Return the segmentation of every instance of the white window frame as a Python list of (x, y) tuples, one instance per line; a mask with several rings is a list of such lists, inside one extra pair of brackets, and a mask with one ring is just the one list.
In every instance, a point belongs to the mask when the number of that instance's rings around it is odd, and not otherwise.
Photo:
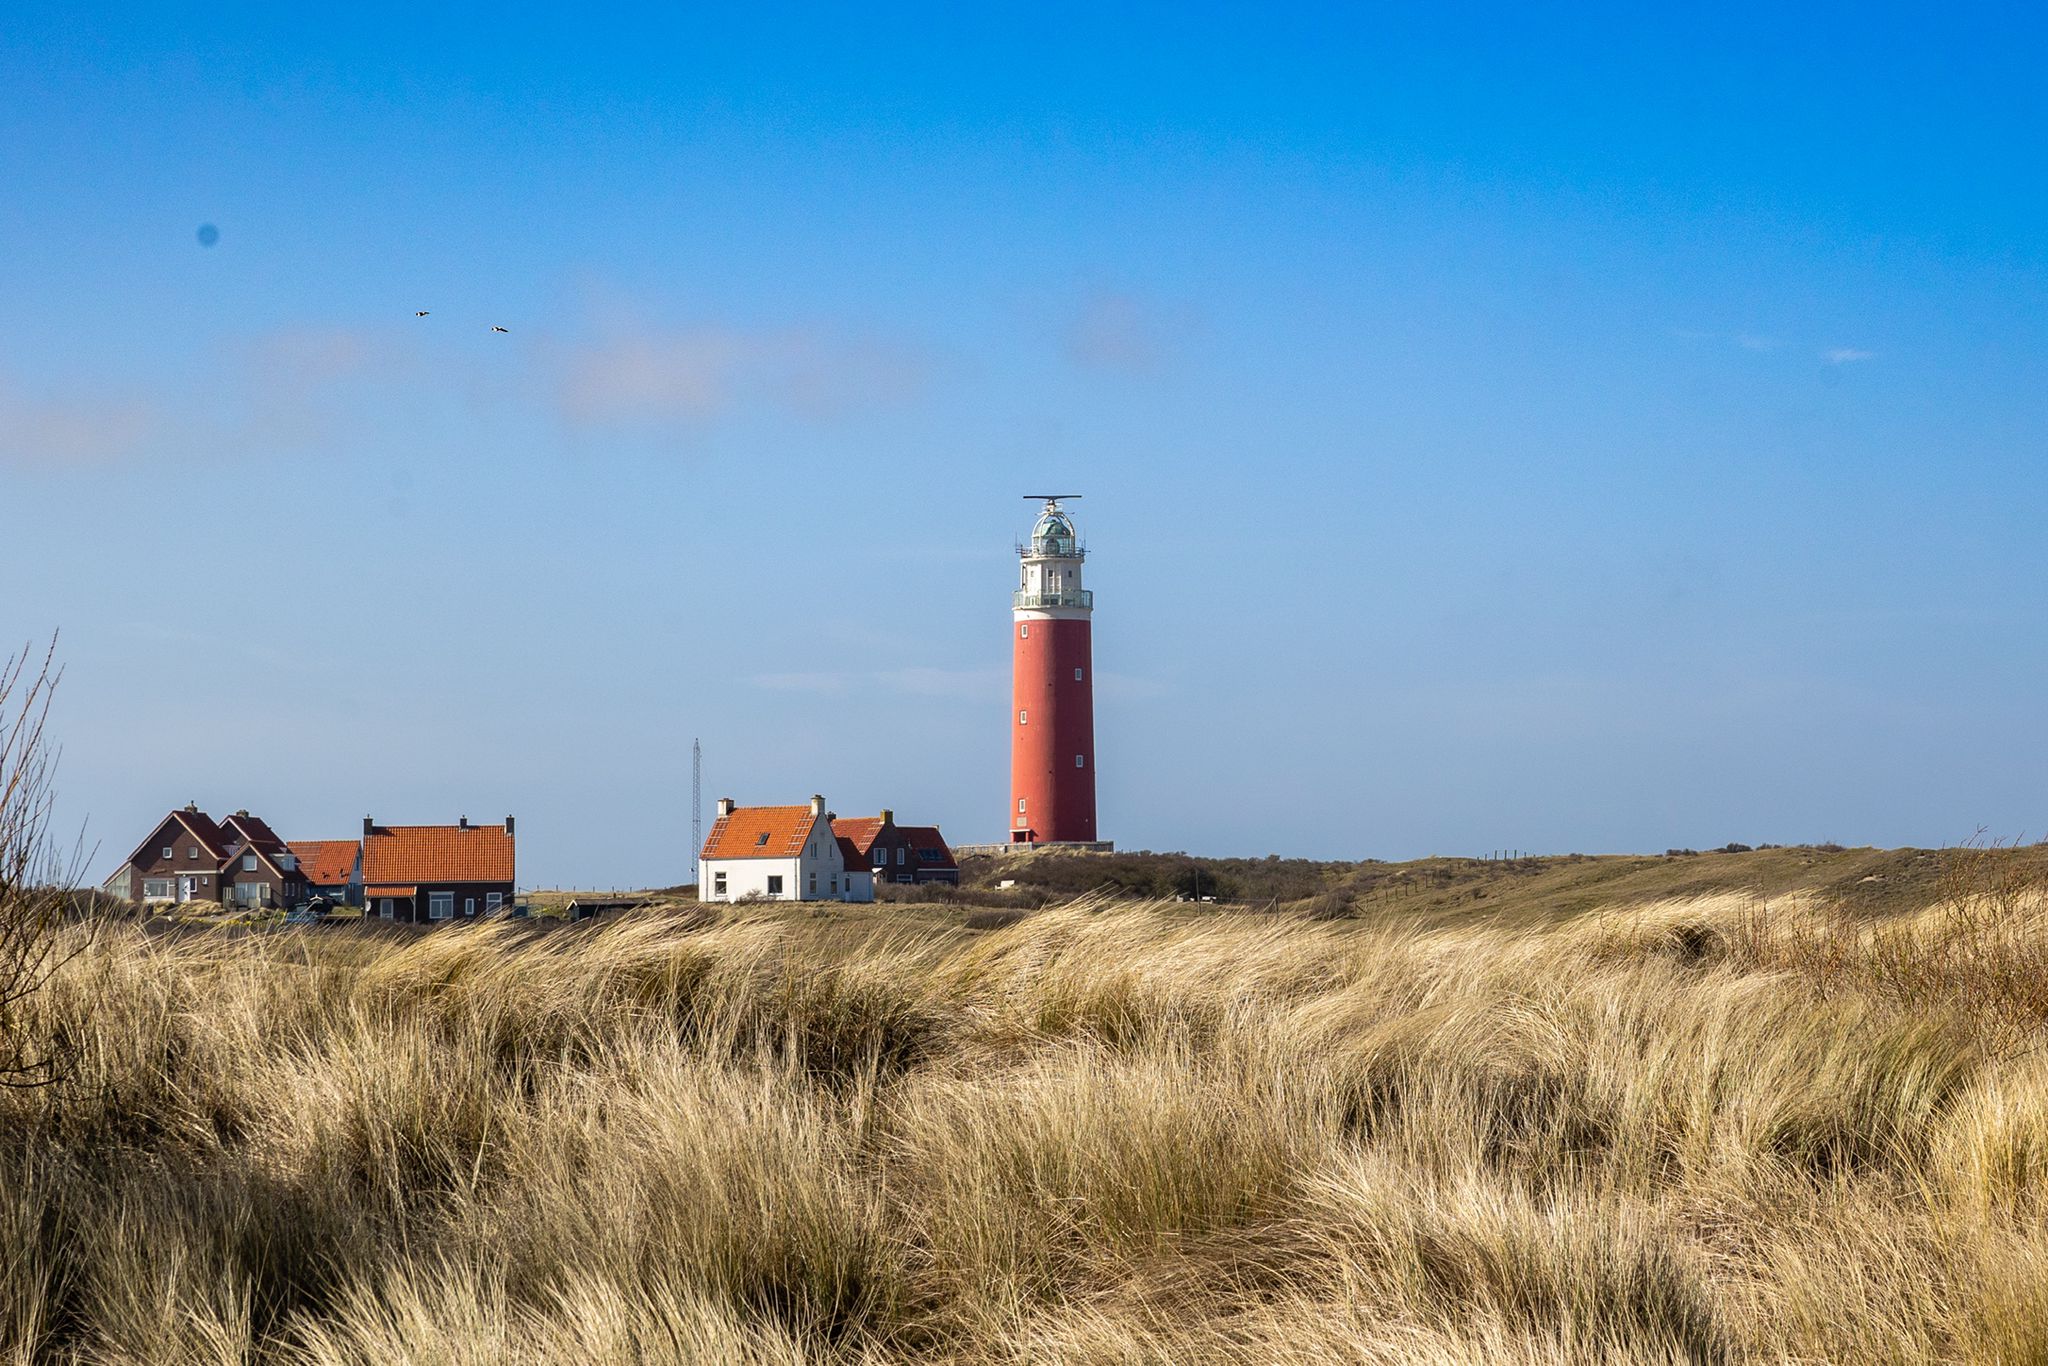
[(503, 894), (495, 892), (485, 894), (485, 907), (487, 913), (499, 910), (503, 903)]
[(390, 897), (378, 898), (378, 914), (381, 919), (390, 920), (395, 919), (394, 904), (394, 899)]
[(242, 864), (242, 870), (246, 872), (252, 872), (257, 870), (257, 856), (252, 853), (243, 855)]
[(454, 917), (454, 892), (429, 892), (427, 896), (428, 904), (428, 917), (430, 921), (448, 920)]
[(1026, 811), (1026, 798), (1020, 796), (1017, 800), (1017, 809), (1019, 814), (1024, 814)]
[(1028, 638), (1029, 634), (1029, 623), (1024, 623), (1020, 625), (1020, 638)]
[(1083, 681), (1084, 673), (1083, 669), (1077, 667), (1074, 671), (1074, 681)]
[(1076, 769), (1081, 769), (1085, 768), (1085, 755), (1078, 753), (1074, 757)]
[(1020, 709), (1018, 716), (1018, 722), (1019, 726), (1028, 724), (1028, 709)]
[(171, 860), (175, 858), (175, 850), (174, 846), (165, 846), (162, 850), (162, 857), (166, 860)]
[(188, 858), (193, 859), (198, 859), (200, 851), (197, 845), (188, 846)]
[(906, 849), (900, 845), (895, 851), (895, 862), (898, 867), (902, 866), (905, 862)]
[(143, 883), (143, 900), (148, 901), (169, 901), (174, 899), (176, 882), (175, 878), (144, 878)]
[(464, 914), (465, 918), (474, 918), (476, 911), (476, 900), (474, 896), (469, 896), (464, 898)]
[(715, 896), (725, 896), (728, 890), (726, 871), (716, 871), (713, 875), (713, 891)]

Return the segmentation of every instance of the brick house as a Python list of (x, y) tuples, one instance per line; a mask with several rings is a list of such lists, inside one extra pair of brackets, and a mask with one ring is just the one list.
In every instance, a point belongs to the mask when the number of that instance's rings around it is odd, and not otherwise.
[(852, 841), (838, 835), (822, 796), (814, 796), (808, 805), (740, 807), (730, 798), (719, 799), (716, 820), (700, 852), (698, 900), (732, 902), (746, 899), (867, 902), (874, 900), (874, 878)]
[(241, 809), (218, 824), (192, 803), (165, 816), (145, 839), (102, 884), (105, 892), (131, 903), (210, 901), (241, 906), (274, 908), (295, 905), (307, 894), (295, 857), (264, 821)]
[(472, 920), (511, 901), (515, 890), (515, 820), (508, 815), (502, 825), (472, 825), (465, 816), (455, 825), (421, 826), (382, 826), (365, 816), (361, 849), (365, 914), (396, 921), (435, 923), (456, 919)]
[(209, 901), (222, 900), (221, 878), (227, 843), (219, 825), (193, 803), (167, 814), (103, 884), (103, 891), (130, 903)]
[(891, 809), (883, 809), (876, 818), (834, 818), (833, 831), (849, 840), (858, 853), (860, 865), (871, 869), (877, 882), (887, 881), (902, 884), (937, 882), (959, 884), (959, 868), (937, 826), (897, 826)]
[(359, 906), (363, 904), (363, 871), (362, 846), (357, 840), (308, 840), (288, 842), (288, 849), (295, 857), (309, 896), (322, 898), (334, 905)]
[(223, 847), (218, 876), (221, 902), (247, 908), (288, 907), (303, 903), (308, 893), (295, 856), (265, 821), (240, 809), (218, 823)]

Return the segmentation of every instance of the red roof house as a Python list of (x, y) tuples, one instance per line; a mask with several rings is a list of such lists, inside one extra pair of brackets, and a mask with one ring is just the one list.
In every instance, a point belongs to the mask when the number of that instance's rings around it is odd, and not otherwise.
[(413, 826), (383, 826), (366, 816), (362, 844), (362, 876), (365, 884), (366, 912), (385, 919), (426, 922), (467, 919), (496, 910), (512, 899), (516, 884), (514, 819), (508, 815), (502, 825), (475, 825), (464, 818), (455, 825)]
[(750, 899), (872, 901), (873, 881), (852, 842), (840, 839), (822, 796), (814, 796), (808, 805), (740, 807), (730, 797), (719, 800), (717, 818), (699, 854), (699, 900), (734, 901)]

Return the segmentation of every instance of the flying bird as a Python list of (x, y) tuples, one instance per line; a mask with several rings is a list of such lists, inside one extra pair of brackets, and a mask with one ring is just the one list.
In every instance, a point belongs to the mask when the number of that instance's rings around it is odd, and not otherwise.
[(509, 333), (509, 329), (502, 326), (493, 325), (491, 329), (493, 332), (500, 333)]
[(421, 310), (415, 313), (415, 317), (424, 317), (429, 316), (429, 311)]

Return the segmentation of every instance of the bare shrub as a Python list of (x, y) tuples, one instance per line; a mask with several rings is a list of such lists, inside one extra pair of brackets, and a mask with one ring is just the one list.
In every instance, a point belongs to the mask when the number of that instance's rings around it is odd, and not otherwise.
[(55, 636), (32, 673), (37, 654), (28, 648), (0, 663), (0, 1086), (33, 1086), (51, 1081), (63, 1059), (63, 1039), (31, 1038), (24, 1026), (24, 1008), (59, 967), (60, 934), (70, 900), (66, 889), (77, 862), (68, 870), (57, 854), (49, 827), (54, 796), (52, 782), (55, 760), (45, 729), (59, 674), (55, 667)]

